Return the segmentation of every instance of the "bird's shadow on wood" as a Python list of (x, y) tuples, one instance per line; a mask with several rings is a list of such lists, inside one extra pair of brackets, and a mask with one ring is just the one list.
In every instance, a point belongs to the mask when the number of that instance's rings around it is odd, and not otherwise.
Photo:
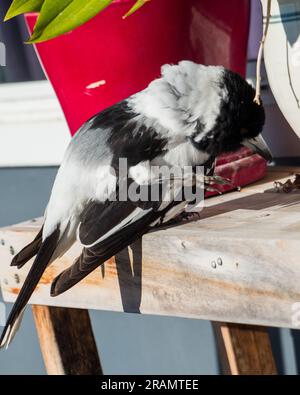
[[(116, 266), (120, 289), (122, 303), (124, 312), (136, 313), (140, 313), (140, 308), (142, 293), (142, 240), (140, 239), (127, 248), (120, 252), (115, 257)], [(130, 254), (130, 249), (131, 251), (131, 257)]]
[(204, 208), (200, 215), (200, 219), (208, 218), (217, 215), (242, 209), (255, 211), (258, 210), (269, 209), (276, 206), (283, 208), (295, 205), (300, 203), (300, 194), (298, 191), (289, 193), (274, 193), (274, 191), (270, 189), (265, 191), (261, 193), (255, 193), (251, 195), (246, 196)]
[[(199, 221), (208, 218), (242, 209), (255, 211), (267, 209), (270, 209), (275, 206), (282, 208), (290, 207), (300, 203), (300, 192), (296, 191), (289, 193), (274, 193), (274, 189), (270, 189), (263, 192), (245, 196), (237, 197), (234, 199), (206, 207), (204, 206), (202, 211), (195, 213), (191, 213), (188, 218), (180, 217), (166, 225), (158, 227), (154, 231), (182, 225), (186, 223)], [(199, 226), (201, 226), (201, 222), (199, 222)]]

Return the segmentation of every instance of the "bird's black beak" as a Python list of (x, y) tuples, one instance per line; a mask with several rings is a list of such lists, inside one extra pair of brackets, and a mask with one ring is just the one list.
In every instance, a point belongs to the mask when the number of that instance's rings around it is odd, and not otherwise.
[(242, 145), (249, 148), (254, 152), (258, 154), (263, 157), (263, 158), (269, 162), (273, 160), (270, 150), (265, 141), (261, 135), (259, 135), (255, 138), (246, 140), (242, 142)]

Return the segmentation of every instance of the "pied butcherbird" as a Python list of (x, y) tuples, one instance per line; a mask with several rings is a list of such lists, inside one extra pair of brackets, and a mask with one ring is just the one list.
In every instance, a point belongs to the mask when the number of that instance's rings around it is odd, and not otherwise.
[(165, 222), (175, 217), (184, 210), (188, 202), (183, 197), (181, 201), (176, 201), (172, 198), (146, 202), (111, 198), (118, 195), (120, 186), (119, 169), (120, 159), (126, 160), (128, 168), (128, 181), (141, 185), (156, 183), (151, 177), (151, 166), (158, 165), (184, 167), (205, 166), (206, 174), (211, 171), (216, 157), (223, 153), (236, 150), (243, 144), (269, 160), (271, 155), (261, 135), (265, 118), (263, 106), (254, 103), (255, 90), (239, 75), (219, 66), (205, 66), (182, 60), (178, 65), (166, 65), (162, 67), (161, 77), (155, 80), (145, 89), (95, 115), (82, 126), (70, 143), (58, 172), (44, 218), (43, 226), (35, 239), (14, 257), (12, 265), (20, 268), (34, 256), (34, 261), (10, 314), (0, 340), (1, 347), (8, 345), (18, 327), (26, 305), (47, 266), (67, 251), (77, 239), (83, 246), (82, 252), (72, 265), (57, 276), (52, 283), (51, 295), (56, 296), (72, 287), (108, 259), (132, 243), (159, 223)]

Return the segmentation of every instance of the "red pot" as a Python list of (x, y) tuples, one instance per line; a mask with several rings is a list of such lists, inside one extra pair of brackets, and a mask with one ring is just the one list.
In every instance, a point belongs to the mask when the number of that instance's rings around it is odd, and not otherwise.
[[(90, 21), (74, 31), (52, 40), (36, 45), (44, 69), (55, 90), (61, 104), (72, 134), (90, 117), (101, 110), (115, 103), (146, 87), (149, 82), (160, 74), (160, 66), (166, 63), (175, 63), (183, 59), (187, 59), (206, 64), (221, 64), (244, 75), (245, 70), (248, 38), (249, 14), (249, 0), (243, 0), (172, 0), (152, 0), (140, 10), (125, 20), (121, 18), (136, 0), (115, 0), (110, 6)], [(265, 171), (253, 172), (257, 160), (261, 169), (263, 162), (256, 156), (245, 182), (252, 181), (262, 176)], [(36, 14), (27, 14), (26, 19), (30, 30), (32, 30), (36, 20)], [(101, 81), (97, 87), (90, 87), (97, 81)]]

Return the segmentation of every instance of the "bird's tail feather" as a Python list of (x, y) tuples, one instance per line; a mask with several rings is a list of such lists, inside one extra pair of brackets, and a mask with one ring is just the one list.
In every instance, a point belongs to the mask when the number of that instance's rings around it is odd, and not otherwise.
[(39, 250), (31, 268), (22, 287), (20, 292), (7, 320), (6, 325), (2, 333), (0, 340), (0, 348), (5, 347), (7, 348), (10, 343), (20, 324), (21, 319), (27, 303), (47, 266), (51, 259), (56, 248), (60, 234), (59, 227), (54, 232), (44, 240)]
[(1, 342), (0, 348), (4, 348), (5, 346), (6, 350), (13, 339), (21, 324), (25, 310), (25, 306), (22, 311), (19, 313), (17, 318), (12, 325), (9, 325)]
[(11, 263), (11, 266), (15, 266), (19, 269), (24, 266), (27, 262), (37, 254), (42, 244), (42, 238), (43, 226), (33, 241), (22, 249), (13, 259)]
[(88, 268), (82, 270), (82, 262), (85, 258), (85, 256), (91, 252), (87, 249), (83, 249), (82, 253), (75, 261), (72, 266), (66, 269), (55, 278), (52, 283), (50, 292), (53, 297), (61, 294), (68, 290), (75, 285), (85, 277), (99, 266), (104, 263), (105, 260), (99, 258), (99, 257), (95, 256), (95, 260), (89, 262)]

